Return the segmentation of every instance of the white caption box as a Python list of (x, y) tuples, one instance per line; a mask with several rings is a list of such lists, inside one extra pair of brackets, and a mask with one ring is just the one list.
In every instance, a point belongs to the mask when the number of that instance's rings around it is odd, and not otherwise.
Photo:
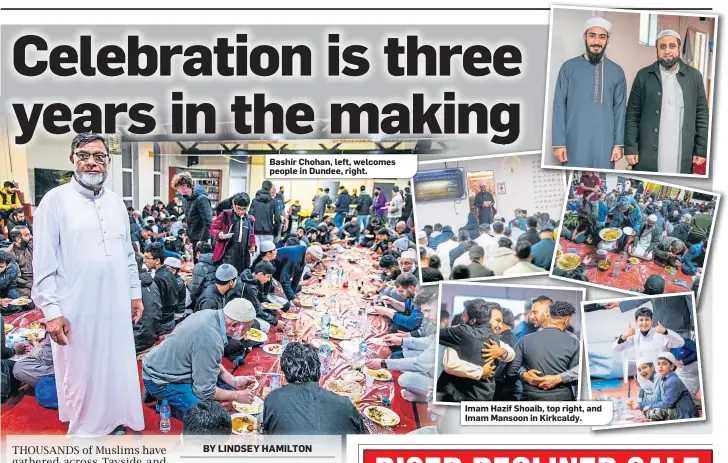
[(349, 155), (345, 154), (337, 155), (301, 155), (296, 154), (292, 155), (265, 155), (265, 178), (274, 178), (321, 179), (346, 178), (411, 178), (417, 172), (417, 155), (404, 154), (400, 155)]
[(609, 424), (613, 417), (613, 403), (609, 401), (576, 401), (572, 402), (461, 402), (461, 426), (515, 425), (519, 426), (530, 425), (541, 426), (545, 425), (590, 426), (600, 426)]

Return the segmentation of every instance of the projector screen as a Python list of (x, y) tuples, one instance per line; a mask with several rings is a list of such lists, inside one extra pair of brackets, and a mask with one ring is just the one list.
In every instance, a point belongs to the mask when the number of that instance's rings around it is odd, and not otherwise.
[(420, 171), (413, 177), (415, 199), (417, 203), (459, 200), (467, 198), (467, 190), (465, 186), (464, 168), (453, 168), (451, 169), (444, 169)]

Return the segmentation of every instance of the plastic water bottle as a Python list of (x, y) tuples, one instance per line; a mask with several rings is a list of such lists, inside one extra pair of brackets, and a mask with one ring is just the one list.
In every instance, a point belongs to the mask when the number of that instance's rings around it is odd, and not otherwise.
[(263, 402), (260, 406), (258, 414), (256, 418), (257, 420), (257, 433), (260, 435), (264, 434), (264, 404)]
[(162, 403), (159, 409), (160, 418), (160, 422), (159, 426), (160, 432), (165, 434), (170, 432), (171, 428), (171, 424), (170, 420), (171, 414), (171, 408), (169, 404), (167, 399), (163, 399)]
[(319, 310), (318, 309), (320, 305), (320, 301), (318, 295), (316, 294), (313, 299), (313, 305), (315, 310)]
[(338, 272), (337, 279), (337, 287), (342, 287), (343, 285), (343, 277), (344, 271), (343, 273), (343, 268), (340, 268)]
[(620, 265), (620, 261), (616, 261), (614, 265), (614, 270), (612, 276), (615, 278), (617, 278), (619, 274)]
[(271, 380), (271, 391), (275, 390), (279, 388), (280, 388), (280, 379), (278, 374), (273, 374)]
[(281, 344), (281, 353), (285, 351), (286, 348), (289, 343), (289, 339), (288, 335), (284, 334)]
[(323, 315), (321, 319), (321, 323), (322, 337), (325, 341), (329, 339), (329, 334), (331, 322), (331, 317), (330, 317), (328, 309), (327, 309)]
[(359, 352), (358, 354), (360, 362), (362, 366), (366, 363), (367, 357), (367, 343), (365, 339), (362, 339), (359, 346)]
[(331, 351), (330, 347), (328, 343), (322, 343), (319, 347), (319, 357), (321, 365), (321, 373), (324, 374), (328, 373), (330, 366), (330, 359)]

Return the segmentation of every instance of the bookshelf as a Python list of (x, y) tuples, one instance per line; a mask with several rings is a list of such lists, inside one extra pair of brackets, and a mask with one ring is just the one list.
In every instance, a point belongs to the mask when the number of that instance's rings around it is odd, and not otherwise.
[[(222, 171), (217, 169), (195, 169), (174, 167), (170, 167), (170, 179), (175, 175), (182, 172), (188, 172), (192, 175), (193, 184), (202, 186), (206, 191), (212, 207), (214, 209), (218, 202), (222, 200)], [(169, 198), (173, 198), (176, 195), (176, 191), (170, 186)]]

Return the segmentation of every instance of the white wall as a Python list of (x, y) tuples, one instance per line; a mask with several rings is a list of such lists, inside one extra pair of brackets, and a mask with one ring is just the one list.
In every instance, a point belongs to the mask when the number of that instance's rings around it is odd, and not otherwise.
[[(494, 183), (506, 182), (506, 194), (496, 194), (496, 207), (499, 215), (503, 215), (507, 220), (512, 218), (513, 212), (516, 208), (526, 209), (529, 214), (536, 212), (547, 212), (555, 221), (562, 214), (565, 192), (561, 192), (558, 207), (544, 208), (537, 208), (532, 176), (532, 163), (535, 159), (539, 166), (541, 155), (539, 154), (518, 156), (521, 161), (520, 167), (516, 167), (513, 172), (503, 166), (503, 157), (494, 157), (468, 160), (459, 162), (438, 163), (421, 165), (419, 170), (430, 170), (447, 168), (462, 167), (467, 172), (485, 171), (490, 170), (494, 171)], [(467, 198), (459, 201), (428, 202), (419, 204), (415, 201), (415, 214), (417, 227), (421, 229), (425, 225), (439, 223), (452, 226), (454, 231), (466, 224), (469, 211), (469, 202)], [(558, 171), (545, 171), (550, 175), (560, 175)]]
[[(555, 9), (553, 14), (551, 54), (549, 64), (548, 101), (546, 107), (547, 115), (544, 146), (547, 150), (546, 165), (558, 165), (552, 151), (547, 151), (552, 145), (551, 138), (552, 116), (554, 90), (560, 67), (566, 61), (585, 52), (583, 37), (583, 25), (586, 20), (597, 15), (597, 11), (585, 10)], [(637, 71), (653, 63), (656, 59), (656, 49), (652, 46), (647, 46), (639, 44), (639, 27), (640, 17), (639, 13), (599, 12), (606, 19), (612, 23), (611, 37), (606, 53), (609, 58), (623, 68), (627, 84), (627, 99)], [(675, 26), (674, 21), (667, 21), (668, 16), (662, 14), (658, 19), (660, 30)], [(617, 163), (616, 168), (622, 170), (629, 169), (624, 159)], [(681, 25), (693, 22), (684, 17), (680, 22)], [(684, 28), (679, 33), (684, 34)]]

